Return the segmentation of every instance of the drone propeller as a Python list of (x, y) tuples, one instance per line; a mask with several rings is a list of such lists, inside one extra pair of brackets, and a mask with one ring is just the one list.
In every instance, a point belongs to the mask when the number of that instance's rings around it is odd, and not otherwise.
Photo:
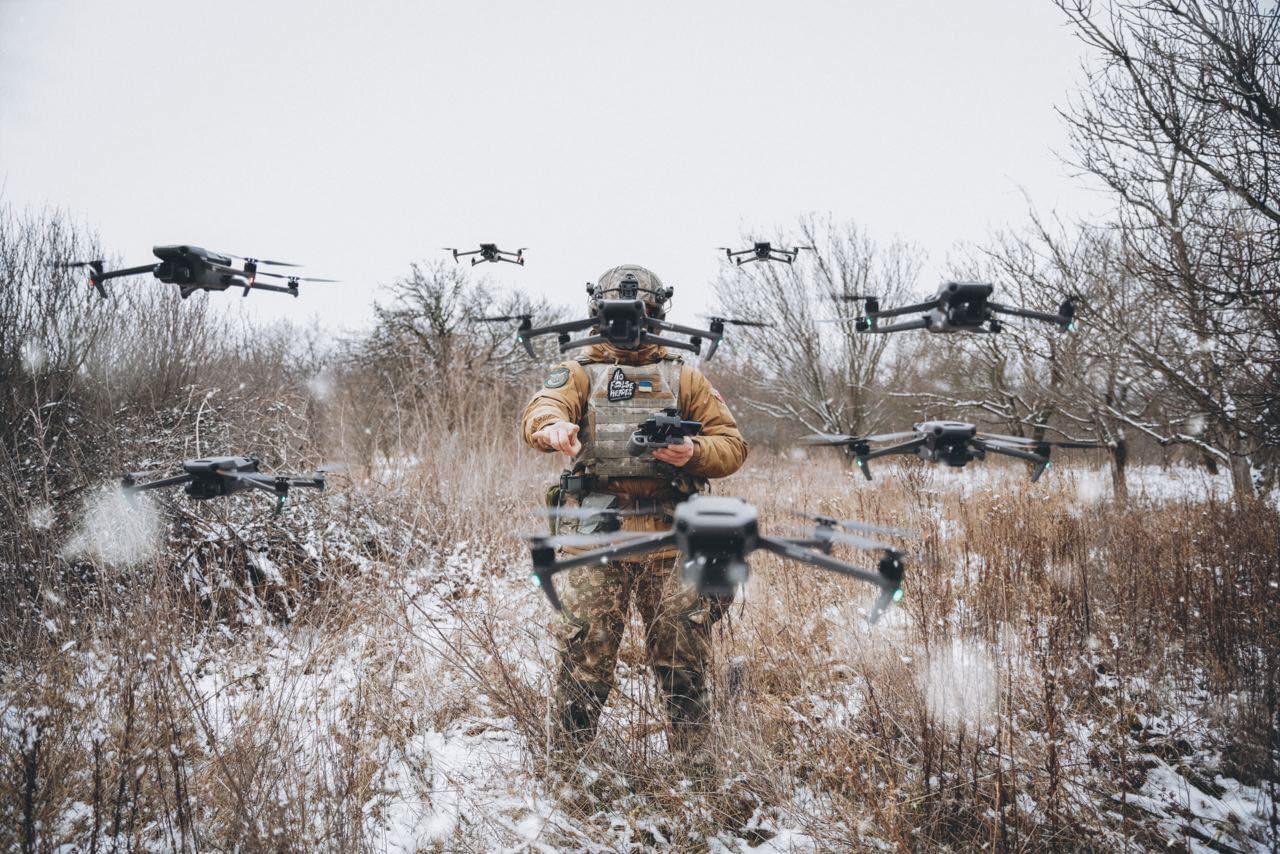
[(1031, 446), (1039, 444), (1037, 440), (1009, 435), (989, 433), (984, 432), (976, 435), (980, 438), (994, 440), (1004, 443), (1008, 443)]
[(558, 549), (563, 547), (576, 548), (588, 548), (608, 546), (626, 542), (634, 539), (652, 536), (649, 532), (616, 532), (605, 534), (565, 534), (550, 536), (542, 534), (528, 535), (525, 538), (535, 545), (543, 548)]
[(854, 546), (861, 549), (877, 551), (881, 550), (897, 553), (899, 550), (891, 544), (870, 538), (848, 533), (843, 533), (818, 525), (818, 536), (823, 539)]
[(295, 263), (261, 259), (255, 257), (245, 256), (240, 256), (233, 253), (223, 252), (218, 252), (220, 254), (255, 265), (264, 266), (291, 267), (300, 267), (301, 265)]
[(583, 520), (596, 518), (603, 516), (619, 518), (632, 516), (651, 515), (637, 510), (629, 510), (612, 508), (594, 509), (579, 507), (561, 507), (557, 508), (545, 508), (540, 512), (549, 518), (563, 518)]
[[(289, 282), (312, 282), (335, 283), (342, 281), (340, 280), (317, 277), (307, 277), (267, 272), (257, 272), (256, 277), (268, 277), (287, 280)], [(296, 265), (286, 265), (289, 266), (298, 266)]]
[(797, 443), (815, 446), (832, 446), (865, 444), (871, 442), (877, 442), (898, 441), (913, 438), (918, 435), (915, 431), (884, 434), (875, 434), (861, 437), (844, 434), (816, 433), (800, 438)]
[(522, 321), (531, 320), (532, 315), (528, 314), (522, 314), (520, 315), (509, 315), (473, 318), (476, 322), (499, 322)]
[(107, 298), (108, 294), (103, 286), (102, 279), (105, 261), (101, 259), (86, 261), (76, 261), (56, 263), (52, 266), (62, 269), (68, 269), (88, 267), (90, 271), (89, 281), (91, 286), (97, 290), (102, 298)]
[(915, 538), (917, 533), (901, 528), (873, 524), (854, 520), (837, 519), (831, 516), (806, 514), (798, 511), (788, 511), (794, 516), (812, 522), (822, 528), (839, 528), (849, 531), (857, 531), (865, 533), (876, 533), (888, 536), (904, 538)]
[(707, 320), (712, 324), (727, 324), (748, 327), (763, 328), (775, 326), (773, 323), (761, 321), (729, 318), (714, 315), (700, 314), (697, 316)]

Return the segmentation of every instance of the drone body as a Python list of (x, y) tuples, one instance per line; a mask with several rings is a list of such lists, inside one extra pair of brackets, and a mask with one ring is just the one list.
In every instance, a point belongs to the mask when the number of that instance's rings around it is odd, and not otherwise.
[(1031, 482), (1036, 482), (1050, 465), (1051, 448), (1100, 448), (1102, 443), (1083, 441), (1036, 440), (1021, 437), (979, 432), (977, 425), (966, 422), (934, 420), (916, 423), (911, 431), (860, 437), (838, 434), (814, 434), (801, 440), (805, 444), (844, 447), (854, 458), (865, 478), (872, 479), (868, 464), (870, 460), (889, 455), (915, 455), (922, 459), (961, 469), (973, 460), (984, 460), (989, 453), (1020, 459), (1032, 463)]
[(762, 242), (756, 241), (751, 248), (739, 250), (733, 250), (727, 247), (718, 247), (726, 253), (726, 257), (738, 266), (748, 263), (774, 261), (790, 265), (794, 263), (800, 251), (807, 249), (812, 250), (813, 246), (799, 246), (789, 249), (781, 247), (775, 247), (769, 242)]
[[(150, 274), (162, 282), (176, 285), (184, 300), (196, 291), (223, 291), (229, 288), (242, 288), (245, 296), (253, 289), (287, 293), (297, 297), (299, 282), (326, 282), (334, 280), (278, 274), (259, 270), (260, 266), (294, 267), (299, 265), (284, 262), (264, 260), (217, 252), (193, 245), (158, 245), (153, 247), (153, 254), (159, 259), (158, 263), (107, 271), (102, 260), (68, 262), (56, 266), (65, 268), (84, 267), (89, 268), (89, 282), (104, 299), (108, 295), (102, 283), (111, 279), (137, 275)], [(256, 282), (260, 276), (285, 280), (286, 285), (273, 285)], [(235, 260), (243, 261), (242, 266), (236, 267)]]
[[(958, 332), (983, 333), (999, 333), (1002, 327), (999, 315), (1016, 316), (1055, 324), (1065, 333), (1074, 327), (1075, 305), (1069, 298), (1060, 305), (1057, 313), (1040, 312), (1001, 304), (989, 300), (995, 288), (989, 282), (944, 282), (929, 301), (881, 311), (878, 298), (865, 296), (845, 296), (845, 300), (862, 300), (865, 304), (865, 314), (854, 319), (857, 332), (888, 333), (923, 328), (932, 333), (948, 334)], [(882, 325), (879, 320), (913, 314), (919, 315), (913, 319)]]
[(182, 464), (183, 474), (139, 484), (137, 474), (126, 473), (122, 478), (122, 487), (127, 494), (186, 484), (185, 493), (194, 500), (205, 500), (233, 495), (247, 490), (255, 489), (270, 492), (277, 497), (276, 513), (280, 510), (291, 487), (323, 489), (325, 485), (324, 475), (318, 472), (311, 477), (267, 474), (259, 471), (260, 462), (256, 457), (226, 456), (185, 460)]
[[(600, 344), (609, 344), (619, 349), (634, 350), (646, 345), (657, 345), (699, 353), (704, 339), (711, 340), (706, 356), (708, 360), (713, 357), (724, 334), (725, 323), (740, 323), (731, 319), (713, 318), (707, 330), (672, 324), (648, 314), (645, 302), (641, 298), (601, 300), (593, 301), (592, 317), (534, 328), (530, 314), (477, 318), (477, 322), (517, 322), (516, 338), (531, 358), (537, 358), (532, 346), (533, 337), (551, 334), (557, 335), (560, 352)], [(661, 334), (666, 332), (690, 336), (687, 342)], [(573, 340), (570, 333), (589, 330), (591, 334)]]
[[(552, 580), (555, 573), (583, 566), (598, 565), (629, 556), (675, 547), (682, 554), (682, 578), (706, 597), (728, 599), (749, 578), (748, 556), (758, 550), (766, 550), (785, 558), (809, 564), (873, 584), (881, 591), (871, 615), (872, 622), (890, 604), (900, 598), (904, 568), (900, 551), (884, 543), (837, 532), (837, 526), (857, 530), (873, 527), (821, 518), (812, 536), (802, 538), (761, 536), (756, 508), (739, 498), (699, 494), (676, 506), (671, 530), (654, 534), (622, 532), (601, 536), (539, 536), (531, 538), (531, 554), (535, 579), (556, 611), (563, 609)], [(833, 543), (844, 543), (883, 552), (875, 571), (861, 569), (828, 556)], [(602, 547), (557, 559), (556, 550), (563, 546), (575, 547), (600, 545)], [(580, 510), (574, 514), (584, 518), (602, 515)]]
[(455, 262), (461, 257), (470, 256), (479, 256), (471, 258), (470, 265), (474, 266), (480, 263), (487, 262), (491, 263), (506, 262), (523, 266), (525, 262), (522, 254), (528, 247), (521, 247), (514, 253), (500, 249), (495, 243), (480, 243), (478, 250), (460, 251), (456, 248), (450, 247), (445, 247), (446, 251), (451, 251)]

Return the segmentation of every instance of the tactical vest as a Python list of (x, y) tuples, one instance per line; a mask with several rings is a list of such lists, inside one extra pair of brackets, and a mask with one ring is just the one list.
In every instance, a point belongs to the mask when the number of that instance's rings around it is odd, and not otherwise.
[(579, 437), (584, 448), (575, 460), (574, 469), (586, 474), (607, 478), (671, 478), (676, 471), (675, 467), (654, 459), (650, 452), (634, 458), (627, 449), (630, 437), (643, 421), (664, 408), (678, 407), (681, 361), (676, 357), (665, 357), (661, 361), (644, 365), (627, 365), (580, 361), (590, 380), (585, 419)]

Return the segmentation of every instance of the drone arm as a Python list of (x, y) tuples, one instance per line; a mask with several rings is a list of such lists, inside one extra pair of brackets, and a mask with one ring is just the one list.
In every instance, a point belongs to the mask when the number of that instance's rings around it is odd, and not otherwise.
[(560, 343), (559, 347), (559, 351), (563, 353), (573, 349), (590, 346), (597, 344), (607, 343), (608, 339), (602, 335), (594, 335)]
[(282, 286), (266, 284), (258, 281), (254, 281), (251, 286), (253, 290), (264, 290), (290, 294), (297, 296), (298, 292), (298, 288), (291, 288)]
[(880, 571), (874, 572), (863, 570), (818, 552), (796, 547), (785, 542), (763, 538), (759, 541), (761, 547), (780, 556), (807, 563), (872, 584), (880, 588), (880, 592), (868, 615), (868, 621), (874, 625), (882, 613), (898, 598), (901, 587), (902, 569), (901, 554), (887, 550), (880, 562)]
[(868, 460), (889, 455), (914, 453), (920, 447), (926, 443), (926, 439), (922, 437), (909, 440), (905, 442), (873, 450), (868, 453), (860, 456)]
[(308, 477), (300, 476), (287, 478), (288, 487), (312, 488), (322, 490), (326, 487), (326, 482), (324, 477), (318, 475), (313, 477)]
[(250, 472), (243, 472), (219, 470), (216, 475), (232, 480), (240, 481), (251, 487), (279, 495), (282, 484), (285, 490), (291, 485), (288, 479), (278, 478), (272, 475)]
[(1065, 326), (1072, 322), (1072, 318), (1059, 314), (1036, 311), (992, 302), (988, 302), (988, 306), (992, 311), (1003, 314), (1037, 320), (1061, 326)]
[[(922, 317), (912, 320), (885, 326), (874, 326), (864, 331), (868, 333), (889, 333), (910, 330), (928, 328), (929, 324), (927, 317)], [(873, 320), (884, 315), (880, 314), (878, 315), (867, 316)]]
[(597, 321), (595, 317), (560, 323), (524, 330), (520, 333), (527, 338), (548, 334), (570, 333), (588, 329), (595, 325)]
[(701, 348), (699, 344), (696, 344), (691, 341), (682, 341), (667, 338), (646, 332), (641, 332), (641, 344), (652, 344), (690, 351), (696, 354), (700, 352)]
[(995, 442), (986, 442), (976, 439), (973, 444), (985, 451), (1025, 460), (1031, 462), (1041, 463), (1049, 461), (1046, 456), (1032, 451), (1012, 447)]
[(553, 572), (557, 572), (588, 565), (605, 563), (625, 557), (654, 551), (675, 544), (675, 534), (668, 531), (632, 540), (559, 559), (555, 562)]
[(984, 442), (977, 440), (974, 444), (985, 451), (1024, 460), (1034, 464), (1031, 475), (1031, 482), (1037, 482), (1049, 465), (1050, 461), (1048, 457), (1031, 451), (1011, 447), (995, 443)]
[(128, 268), (124, 268), (116, 270), (104, 272), (93, 277), (99, 282), (111, 279), (136, 275), (150, 273), (154, 273), (159, 264), (149, 264)]
[(556, 573), (587, 565), (601, 565), (623, 557), (650, 552), (673, 545), (675, 541), (675, 534), (669, 531), (574, 555), (557, 560), (551, 547), (535, 545), (533, 549), (533, 575), (554, 609), (558, 611), (562, 610), (562, 605), (555, 589), (553, 577)]
[(817, 551), (802, 547), (796, 541), (761, 537), (759, 541), (759, 547), (782, 557), (813, 565), (884, 588), (889, 582), (878, 573), (859, 568)]
[(809, 549), (814, 549), (826, 552), (830, 550), (833, 541), (829, 538), (819, 537), (777, 537), (770, 540), (775, 543), (786, 545), (798, 548)]
[(908, 454), (914, 452), (927, 441), (923, 438), (916, 438), (903, 443), (873, 450), (865, 454), (855, 454), (856, 463), (867, 481), (871, 481), (872, 477), (867, 464), (870, 459), (897, 454)]
[(711, 337), (714, 333), (709, 330), (698, 329), (670, 323), (663, 320), (659, 320), (651, 317), (647, 322), (648, 327), (656, 331), (662, 331), (691, 336), (704, 338)]
[(147, 483), (127, 485), (124, 486), (125, 491), (132, 493), (169, 487), (182, 484), (193, 480), (192, 474), (186, 473), (184, 474), (158, 480)]
[(927, 302), (915, 304), (869, 313), (864, 316), (870, 319), (879, 319), (898, 316), (931, 310), (938, 307), (938, 300), (932, 300)]

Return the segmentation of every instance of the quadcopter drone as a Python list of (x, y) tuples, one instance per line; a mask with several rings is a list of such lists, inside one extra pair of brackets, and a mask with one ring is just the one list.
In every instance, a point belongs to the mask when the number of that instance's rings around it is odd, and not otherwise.
[[(864, 300), (865, 313), (857, 317), (835, 318), (839, 321), (854, 320), (857, 332), (887, 333), (924, 328), (933, 333), (973, 332), (978, 333), (999, 333), (1002, 327), (998, 314), (1033, 319), (1057, 325), (1062, 333), (1074, 329), (1075, 305), (1071, 298), (1064, 300), (1055, 314), (1004, 305), (989, 300), (995, 286), (986, 282), (944, 282), (933, 298), (924, 302), (881, 311), (878, 297), (862, 295), (842, 295), (841, 299), (849, 301)], [(881, 326), (879, 320), (919, 313), (917, 318)]]
[[(602, 298), (597, 295), (595, 284), (587, 283), (587, 293), (593, 296), (591, 317), (534, 328), (531, 314), (510, 315), (476, 318), (477, 322), (494, 323), (517, 321), (516, 338), (531, 358), (537, 358), (531, 343), (536, 336), (557, 334), (560, 352), (606, 342), (620, 349), (635, 349), (648, 344), (664, 346), (700, 354), (704, 339), (711, 341), (705, 359), (713, 358), (724, 335), (726, 325), (763, 327), (772, 325), (756, 321), (711, 316), (706, 330), (668, 323), (664, 317), (649, 315), (647, 303), (639, 296), (639, 284), (633, 275), (627, 274), (618, 287), (619, 298)], [(662, 303), (670, 299), (674, 289), (666, 286), (656, 295)], [(664, 332), (690, 336), (687, 342), (663, 336)], [(569, 333), (590, 330), (595, 333), (573, 340)]]
[(796, 259), (801, 250), (814, 250), (813, 246), (799, 246), (789, 249), (774, 246), (769, 242), (754, 242), (751, 248), (734, 251), (727, 247), (717, 247), (726, 253), (727, 258), (738, 266), (748, 263), (757, 262), (775, 261), (791, 265)]
[[(297, 297), (300, 282), (332, 282), (337, 280), (289, 275), (259, 270), (261, 266), (296, 267), (300, 265), (217, 252), (191, 245), (159, 245), (153, 247), (153, 254), (160, 259), (158, 263), (107, 271), (101, 259), (60, 263), (54, 266), (65, 269), (85, 267), (89, 268), (89, 283), (105, 299), (108, 295), (103, 283), (110, 279), (150, 273), (159, 281), (178, 285), (182, 299), (197, 291), (223, 291), (233, 287), (243, 288), (243, 296), (248, 296), (250, 290), (255, 289), (287, 293)], [(264, 277), (285, 280), (285, 285), (258, 284), (257, 279)], [(235, 265), (235, 259), (244, 263), (238, 269)]]
[(183, 474), (144, 483), (137, 482), (141, 473), (125, 473), (121, 481), (122, 488), (129, 496), (141, 491), (165, 488), (186, 483), (185, 493), (194, 500), (203, 500), (230, 495), (250, 489), (257, 489), (274, 494), (277, 498), (275, 514), (279, 514), (291, 488), (298, 487), (323, 489), (325, 485), (324, 473), (318, 470), (312, 477), (268, 474), (258, 470), (259, 460), (254, 457), (228, 456), (186, 460), (182, 464)]
[[(682, 578), (705, 596), (728, 600), (749, 575), (748, 555), (762, 549), (792, 560), (806, 563), (876, 585), (881, 590), (868, 619), (873, 623), (890, 604), (900, 600), (904, 568), (902, 552), (885, 543), (843, 532), (839, 529), (901, 534), (898, 530), (814, 516), (815, 530), (811, 537), (767, 537), (759, 535), (757, 510), (740, 498), (697, 494), (675, 507), (671, 530), (654, 534), (618, 531), (602, 535), (569, 534), (530, 537), (534, 579), (556, 611), (564, 609), (552, 581), (557, 572), (675, 547), (682, 553)], [(838, 543), (883, 552), (875, 572), (859, 568), (829, 556), (832, 545)], [(611, 511), (564, 507), (553, 514), (586, 518), (608, 517)], [(555, 550), (565, 547), (595, 549), (557, 559)]]
[[(973, 423), (946, 421), (926, 421), (915, 424), (912, 431), (859, 437), (840, 434), (817, 433), (803, 438), (801, 442), (808, 445), (844, 447), (855, 459), (865, 478), (872, 479), (868, 466), (868, 460), (891, 455), (914, 454), (925, 460), (960, 468), (975, 460), (984, 460), (988, 452), (1033, 462), (1031, 482), (1035, 483), (1050, 465), (1049, 456), (1052, 448), (1099, 448), (1104, 446), (1099, 442), (1037, 440), (1020, 437), (979, 432)], [(885, 442), (896, 443), (873, 449), (872, 444)]]
[(460, 252), (457, 248), (450, 247), (444, 247), (446, 251), (451, 251), (455, 261), (464, 256), (478, 255), (479, 257), (470, 259), (471, 266), (484, 262), (505, 262), (517, 264), (523, 266), (525, 262), (522, 254), (528, 247), (521, 247), (514, 253), (502, 250), (494, 243), (481, 243), (478, 250)]

